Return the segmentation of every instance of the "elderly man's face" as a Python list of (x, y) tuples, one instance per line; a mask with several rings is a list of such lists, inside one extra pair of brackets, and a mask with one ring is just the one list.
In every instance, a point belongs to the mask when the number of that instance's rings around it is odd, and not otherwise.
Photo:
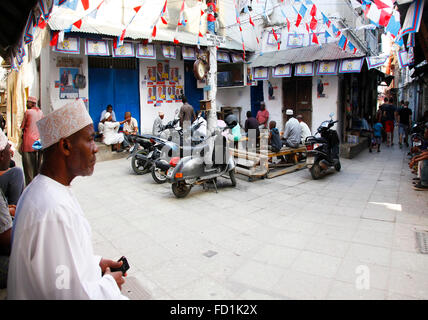
[(27, 101), (27, 108), (30, 109), (36, 106), (36, 104), (35, 103), (31, 101)]
[(106, 111), (107, 109), (107, 112), (112, 113), (113, 110), (112, 107), (107, 107)]
[(95, 143), (94, 139), (95, 135), (93, 124), (90, 124), (70, 137), (71, 145), (71, 153), (67, 160), (67, 165), (69, 172), (75, 176), (89, 176), (93, 174), (94, 168), (96, 161), (96, 153), (98, 152), (98, 148)]

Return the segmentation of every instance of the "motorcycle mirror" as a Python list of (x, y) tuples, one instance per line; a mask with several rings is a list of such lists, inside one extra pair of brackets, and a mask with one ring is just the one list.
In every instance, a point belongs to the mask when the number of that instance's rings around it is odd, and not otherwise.
[(179, 111), (177, 108), (175, 111), (175, 115), (176, 115), (180, 112)]
[(332, 117), (336, 114), (333, 112), (329, 114), (329, 117), (332, 118), (334, 118)]

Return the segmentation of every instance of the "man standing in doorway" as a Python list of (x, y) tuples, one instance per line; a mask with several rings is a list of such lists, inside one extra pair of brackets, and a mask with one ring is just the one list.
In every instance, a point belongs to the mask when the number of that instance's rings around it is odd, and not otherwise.
[(260, 109), (257, 114), (256, 118), (259, 124), (259, 128), (262, 129), (268, 128), (269, 113), (266, 109), (265, 101), (264, 103), (263, 100), (260, 104)]
[(183, 103), (182, 107), (181, 107), (179, 112), (180, 126), (184, 129), (182, 130), (187, 130), (196, 117), (195, 116), (194, 108), (189, 104), (187, 99), (188, 98), (183, 95), (181, 99)]
[(35, 122), (39, 121), (43, 117), (43, 113), (37, 106), (37, 97), (28, 97), (27, 102), (27, 106), (28, 110), (25, 112), (23, 121), (21, 125), (22, 133), (22, 146), (21, 144), (22, 161), (25, 178), (26, 185), (30, 184), (32, 180), (39, 172), (41, 161), (41, 150), (34, 150), (32, 146), (39, 138), (39, 132)]
[(408, 142), (408, 138), (409, 126), (411, 124), (412, 120), (411, 121), (412, 115), (412, 110), (407, 106), (409, 106), (409, 102), (407, 101), (402, 104), (402, 108), (398, 111), (399, 133), (399, 145), (401, 149), (402, 147), (402, 141), (404, 135), (404, 141), (407, 147), (409, 146)]

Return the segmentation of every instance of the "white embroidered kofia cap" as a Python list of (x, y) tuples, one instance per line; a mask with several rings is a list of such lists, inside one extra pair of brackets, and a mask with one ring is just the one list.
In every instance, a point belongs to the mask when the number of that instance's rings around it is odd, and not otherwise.
[(67, 104), (60, 108), (50, 113), (36, 123), (39, 131), (42, 147), (43, 150), (60, 141), (60, 139), (68, 137), (87, 126), (93, 122), (82, 99), (79, 99), (74, 102)]

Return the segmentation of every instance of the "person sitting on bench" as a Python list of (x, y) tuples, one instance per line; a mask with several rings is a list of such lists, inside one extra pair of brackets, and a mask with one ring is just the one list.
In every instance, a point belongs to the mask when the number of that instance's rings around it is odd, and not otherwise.
[(293, 110), (291, 109), (287, 109), (286, 112), (286, 119), (287, 121), (285, 125), (284, 133), (282, 139), (284, 143), (287, 147), (296, 148), (298, 148), (301, 140), (301, 128), (298, 120), (297, 119), (293, 117)]

